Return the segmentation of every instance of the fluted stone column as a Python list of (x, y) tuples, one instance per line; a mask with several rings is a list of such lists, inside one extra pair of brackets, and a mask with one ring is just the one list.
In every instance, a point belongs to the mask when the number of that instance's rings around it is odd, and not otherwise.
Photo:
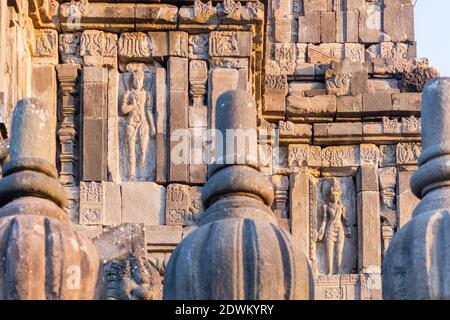
[(422, 141), (423, 151), (418, 161), (420, 167), (411, 178), (411, 186), (413, 193), (421, 199), (413, 214), (412, 220), (408, 223), (393, 237), (386, 254), (383, 265), (383, 299), (450, 299), (450, 116), (450, 78), (438, 78), (427, 83), (423, 92), (422, 103)]
[(0, 263), (0, 299), (90, 299), (94, 298), (99, 262), (95, 248), (91, 242), (82, 233), (75, 230), (64, 210), (67, 201), (65, 191), (58, 181), (56, 168), (52, 164), (55, 156), (50, 142), (55, 140), (55, 133), (52, 129), (52, 118), (48, 110), (37, 99), (25, 99), (18, 102), (13, 114), (10, 148), (10, 160), (4, 165), (4, 177), (0, 181)]
[[(256, 105), (253, 97), (244, 91), (237, 90), (223, 93), (217, 100), (216, 119), (216, 126), (225, 138), (222, 146), (219, 141), (216, 149), (224, 150), (223, 156), (218, 156), (215, 163), (209, 167), (209, 179), (203, 189), (202, 200), (206, 209), (199, 223), (199, 228), (188, 236), (177, 248), (172, 255), (165, 274), (164, 299), (247, 299), (251, 300), (270, 299), (310, 299), (311, 274), (308, 263), (300, 248), (300, 244), (295, 244), (289, 233), (280, 228), (274, 215), (270, 208), (274, 200), (274, 192), (271, 182), (259, 172), (256, 149)], [(241, 150), (243, 133), (247, 133), (248, 145)], [(237, 136), (227, 135), (228, 129), (237, 130)], [(231, 145), (231, 140), (235, 141), (235, 148), (226, 148)], [(221, 159), (227, 159), (226, 163), (219, 163)]]

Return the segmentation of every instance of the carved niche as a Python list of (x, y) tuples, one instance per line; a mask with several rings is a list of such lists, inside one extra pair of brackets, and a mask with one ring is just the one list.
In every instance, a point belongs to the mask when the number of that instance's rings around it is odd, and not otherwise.
[(120, 157), (120, 169), (122, 181), (154, 181), (156, 173), (155, 171), (156, 157), (156, 119), (155, 112), (156, 108), (155, 89), (155, 77), (154, 73), (146, 72), (139, 70), (134, 70), (131, 72), (121, 75), (119, 89), (119, 135)]
[(342, 177), (340, 178), (324, 178), (311, 180), (310, 219), (309, 217), (310, 224), (309, 228), (310, 232), (310, 258), (314, 274), (352, 274), (357, 272), (357, 258), (358, 254), (357, 237), (356, 189), (353, 177)]

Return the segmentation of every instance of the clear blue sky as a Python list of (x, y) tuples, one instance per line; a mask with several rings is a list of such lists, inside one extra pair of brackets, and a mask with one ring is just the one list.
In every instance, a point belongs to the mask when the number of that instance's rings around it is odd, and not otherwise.
[(417, 0), (415, 8), (415, 29), (418, 52), (418, 57), (425, 57), (429, 58), (431, 64), (439, 70), (442, 76), (450, 77), (450, 0)]

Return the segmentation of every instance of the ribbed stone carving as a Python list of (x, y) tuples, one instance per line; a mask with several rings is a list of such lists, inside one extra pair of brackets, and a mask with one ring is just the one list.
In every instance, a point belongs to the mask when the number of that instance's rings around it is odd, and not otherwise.
[[(241, 149), (224, 148), (223, 159), (227, 159), (226, 163), (216, 163), (210, 167), (211, 176), (203, 189), (202, 200), (206, 209), (199, 223), (199, 228), (182, 241), (172, 255), (165, 274), (164, 299), (247, 299), (251, 300), (270, 299), (310, 299), (311, 275), (307, 259), (299, 249), (300, 245), (294, 243), (290, 235), (278, 226), (274, 215), (270, 208), (274, 199), (274, 191), (271, 183), (257, 171), (257, 158), (253, 152), (252, 144), (256, 144), (256, 135), (249, 133), (249, 147)], [(228, 129), (256, 130), (256, 106), (253, 97), (244, 91), (230, 91), (223, 94), (218, 98), (216, 115), (217, 127), (224, 135)], [(224, 146), (229, 144), (228, 135), (224, 140)]]
[(412, 220), (407, 224), (396, 234), (391, 242), (383, 263), (383, 299), (450, 299), (450, 131), (450, 78), (440, 78), (428, 82), (424, 89), (422, 101), (422, 130), (423, 152), (419, 159), (419, 168), (412, 177), (411, 182), (412, 191), (422, 200), (414, 210)]
[(0, 299), (94, 299), (99, 262), (95, 247), (85, 235), (74, 228), (64, 210), (67, 200), (64, 188), (58, 183), (56, 168), (50, 164), (55, 156), (51, 150), (51, 143), (55, 138), (51, 122), (54, 118), (40, 101), (33, 99), (26, 99), (18, 102), (13, 115), (11, 137), (10, 160), (4, 167), (4, 178), (0, 180), (0, 259)]

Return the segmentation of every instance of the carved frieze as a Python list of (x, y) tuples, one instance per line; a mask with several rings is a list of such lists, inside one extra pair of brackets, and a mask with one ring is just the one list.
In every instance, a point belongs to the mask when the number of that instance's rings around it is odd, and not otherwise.
[(80, 206), (79, 223), (82, 225), (102, 225), (104, 216), (105, 204), (105, 191), (103, 183), (93, 182), (80, 182)]
[(355, 146), (331, 146), (333, 147), (328, 147), (321, 150), (322, 160), (322, 166), (327, 167), (336, 167), (359, 166), (359, 148)]
[(297, 48), (295, 44), (291, 43), (275, 43), (273, 50), (274, 60), (278, 66), (281, 74), (289, 75), (293, 75), (295, 71), (296, 65), (296, 54)]
[(197, 223), (200, 215), (203, 210), (201, 200), (201, 188), (178, 184), (172, 184), (167, 187), (166, 200), (166, 225), (175, 226), (189, 226)]
[(193, 35), (189, 35), (189, 58), (192, 59), (208, 59), (209, 49), (209, 34), (195, 34)]
[(56, 30), (48, 29), (37, 29), (34, 33), (34, 43), (32, 43), (32, 52), (34, 59), (34, 63), (41, 63), (58, 64), (58, 34)]
[(360, 165), (364, 166), (371, 166), (378, 167), (380, 160), (381, 157), (379, 149), (376, 145), (370, 144), (361, 144), (360, 147)]
[(152, 56), (153, 46), (152, 40), (148, 34), (141, 32), (133, 32), (129, 33), (122, 33), (119, 39), (118, 44), (118, 50), (119, 58), (123, 61), (141, 61), (145, 62)]
[(80, 47), (81, 33), (65, 33), (59, 35), (59, 51), (61, 58), (62, 62), (66, 64), (82, 64), (82, 59), (80, 55)]
[(394, 145), (381, 145), (379, 146), (381, 157), (380, 167), (396, 166), (396, 146)]
[(312, 146), (304, 144), (290, 144), (288, 147), (288, 164), (290, 168), (299, 167), (321, 167), (321, 148), (318, 146)]
[(251, 56), (252, 50), (252, 37), (251, 32), (241, 31), (215, 31), (210, 34), (209, 50), (210, 56), (215, 57), (247, 57)]
[(421, 151), (421, 145), (417, 143), (399, 143), (396, 150), (397, 162), (398, 164), (407, 165), (417, 165), (417, 160), (420, 155)]
[(84, 65), (87, 66), (109, 66), (115, 68), (117, 65), (117, 35), (115, 34), (94, 30), (87, 30), (82, 33), (80, 43), (80, 56), (83, 57)]
[(259, 21), (264, 19), (264, 5), (260, 1), (248, 2), (244, 5), (238, 0), (224, 0), (223, 3), (217, 5), (217, 10), (220, 18), (222, 22), (236, 23), (240, 23), (254, 21)]
[(179, 14), (181, 23), (211, 24), (218, 23), (217, 9), (213, 5), (212, 1), (203, 2), (202, 0), (195, 0), (193, 6), (185, 6), (180, 8)]

